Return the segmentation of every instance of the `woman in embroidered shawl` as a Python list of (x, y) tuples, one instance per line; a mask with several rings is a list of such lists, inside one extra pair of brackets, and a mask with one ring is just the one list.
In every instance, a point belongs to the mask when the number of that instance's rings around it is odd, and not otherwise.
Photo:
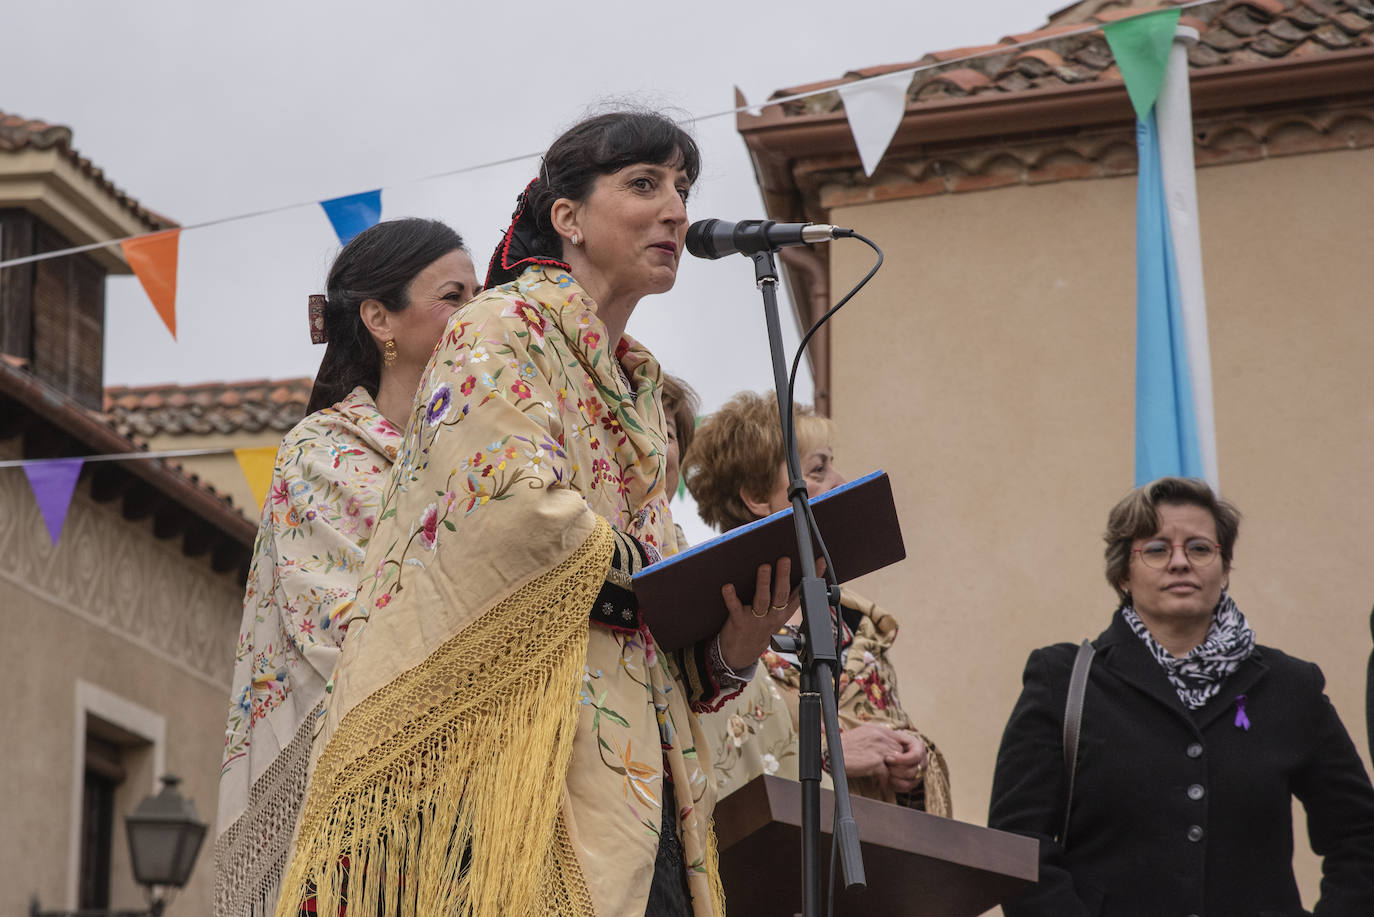
[(474, 268), (459, 235), (441, 222), (414, 219), (383, 222), (359, 234), (338, 255), (329, 274), (326, 297), (312, 297), (312, 340), (328, 343), (305, 418), (286, 435), (277, 457), (251, 567), (236, 657), (221, 774), (217, 839), (216, 915), (223, 917), (272, 913), (292, 831), (302, 802), (311, 741), (340, 645), (365, 548), (379, 516), (383, 481), (394, 460), (420, 375), (451, 314), (479, 290)]
[(1374, 791), (1353, 743), (1324, 690), (1319, 667), (1260, 644), (1228, 590), (1240, 514), (1201, 480), (1162, 478), (1131, 491), (1108, 515), (1105, 577), (1120, 599), (1107, 629), (1093, 641), (1072, 778), (1065, 762), (1064, 729), (1068, 686), (1079, 648), (1067, 642), (1033, 651), (1025, 667), (1022, 691), (1005, 729), (994, 773), (989, 826), (1033, 836), (1040, 841), (1039, 883), (1019, 900), (1003, 905), (1007, 917), (1152, 917), (1191, 914), (1261, 917), (1306, 914), (1293, 873), (1293, 800), (1302, 801), (1312, 850), (1323, 858), (1320, 898), (1311, 912), (1319, 917), (1374, 915)]
[(714, 798), (695, 710), (717, 703), (745, 682), (772, 629), (795, 607), (784, 563), (762, 567), (754, 608), (734, 604), (717, 637), (673, 654), (660, 653), (640, 617), (628, 577), (677, 545), (665, 487), (665, 432), (658, 363), (623, 330), (640, 298), (672, 288), (685, 239), (687, 195), (700, 167), (696, 145), (677, 125), (658, 114), (621, 112), (590, 118), (552, 144), (493, 259), (486, 292), (454, 316), (425, 374), (363, 569), (356, 614), (336, 674), (279, 914), (314, 892), (320, 913), (336, 913), (341, 903), (363, 915), (713, 915), (723, 911), (709, 821)]
[[(845, 640), (838, 704), (846, 769), (852, 792), (944, 816), (952, 814), (948, 770), (941, 752), (919, 731), (898, 698), (895, 671), (887, 655), (899, 631), (895, 618), (845, 587), (841, 608)], [(785, 455), (775, 396), (742, 391), (702, 422), (683, 463), (683, 474), (705, 522), (727, 531), (788, 507)], [(801, 675), (795, 660), (768, 649), (762, 654), (763, 667), (742, 699), (703, 719), (709, 731), (716, 779), (724, 796), (762, 773), (796, 776), (795, 728)], [(828, 419), (799, 404), (794, 410), (799, 452), (809, 496), (815, 497), (845, 482), (834, 465), (833, 429)]]

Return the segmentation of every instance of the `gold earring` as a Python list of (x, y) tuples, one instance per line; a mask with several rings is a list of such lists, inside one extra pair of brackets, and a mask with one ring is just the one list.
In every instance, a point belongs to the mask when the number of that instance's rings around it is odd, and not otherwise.
[(398, 352), (394, 340), (388, 340), (384, 343), (383, 354), (383, 359), (385, 366), (390, 367), (394, 365), (398, 356)]
[(576, 246), (581, 244), (581, 239), (579, 234), (574, 233), (571, 238), (571, 243)]

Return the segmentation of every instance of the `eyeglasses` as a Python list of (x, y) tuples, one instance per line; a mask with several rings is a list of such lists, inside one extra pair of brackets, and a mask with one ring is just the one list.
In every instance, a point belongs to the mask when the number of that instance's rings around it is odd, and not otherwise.
[(1189, 539), (1181, 544), (1172, 544), (1163, 540), (1151, 540), (1138, 549), (1133, 549), (1133, 553), (1139, 554), (1142, 561), (1146, 566), (1157, 569), (1165, 569), (1172, 559), (1174, 547), (1182, 547), (1187, 561), (1195, 568), (1207, 567), (1220, 555), (1220, 544), (1198, 537)]

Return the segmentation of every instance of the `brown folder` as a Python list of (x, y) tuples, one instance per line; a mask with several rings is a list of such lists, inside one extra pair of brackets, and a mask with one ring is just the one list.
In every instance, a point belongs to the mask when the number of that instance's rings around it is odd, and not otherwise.
[[(853, 795), (852, 806), (860, 840), (868, 886), (861, 892), (845, 893), (839, 863), (835, 872), (842, 887), (837, 891), (835, 914), (856, 917), (973, 917), (1021, 894), (1038, 880), (1038, 840), (953, 820)], [(801, 912), (800, 784), (764, 774), (718, 802), (713, 815), (728, 913), (753, 917), (790, 917)], [(822, 867), (828, 869), (833, 807), (833, 792), (821, 789)]]
[[(659, 647), (671, 651), (697, 642), (717, 633), (728, 615), (720, 591), (724, 584), (733, 583), (742, 601), (748, 603), (753, 597), (758, 567), (784, 556), (792, 557), (792, 580), (794, 587), (801, 579), (791, 507), (778, 513), (726, 533), (645, 569), (633, 578), (633, 588), (642, 613)], [(876, 471), (810, 500), (813, 516), (829, 550), (838, 581), (843, 583), (906, 558), (889, 478), (884, 471)]]

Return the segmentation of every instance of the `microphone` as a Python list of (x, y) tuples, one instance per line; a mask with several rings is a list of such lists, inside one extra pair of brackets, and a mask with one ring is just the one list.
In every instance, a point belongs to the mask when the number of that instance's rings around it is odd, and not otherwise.
[(693, 256), (709, 259), (717, 259), (735, 253), (750, 255), (783, 247), (823, 242), (850, 235), (853, 231), (827, 224), (799, 223), (779, 223), (769, 220), (749, 220), (732, 223), (715, 219), (696, 221), (689, 227), (686, 237), (686, 248)]

